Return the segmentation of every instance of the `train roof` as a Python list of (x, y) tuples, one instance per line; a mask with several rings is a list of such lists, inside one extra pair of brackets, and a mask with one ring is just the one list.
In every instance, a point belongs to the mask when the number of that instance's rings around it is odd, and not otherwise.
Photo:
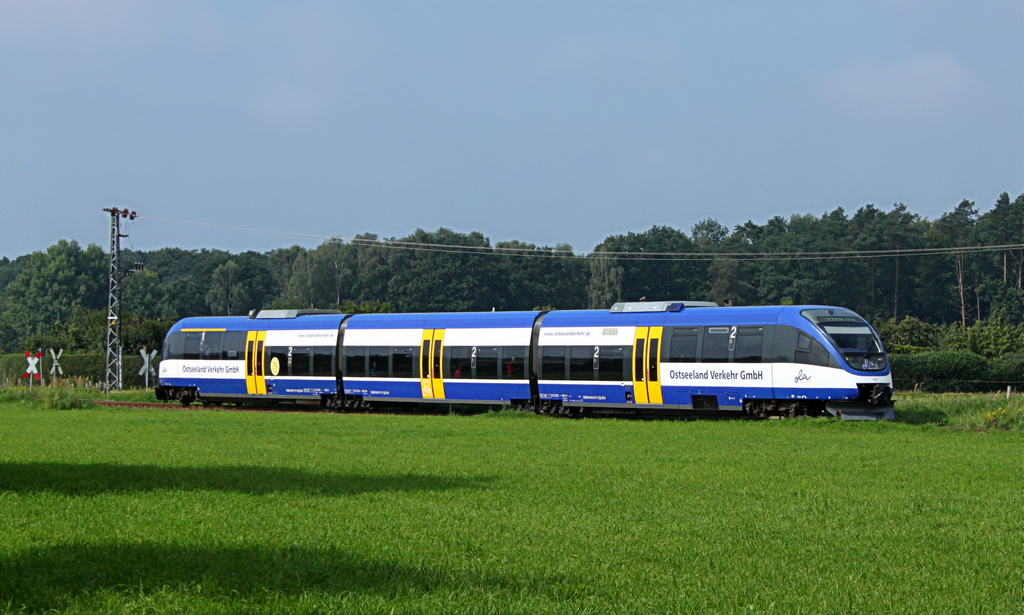
[[(679, 302), (664, 302), (668, 309), (634, 310), (556, 310), (546, 313), (542, 325), (547, 327), (624, 326), (685, 326), (807, 324), (808, 320), (801, 315), (802, 311), (812, 309), (843, 309), (824, 305), (727, 307), (681, 306)], [(533, 326), (540, 311), (517, 312), (478, 312), (359, 314), (349, 317), (346, 327), (350, 329), (422, 329), (473, 328), (528, 328)], [(187, 329), (241, 331), (256, 330), (337, 329), (347, 315), (339, 313), (291, 311), (265, 311), (255, 318), (240, 316), (215, 316), (186, 318), (176, 323), (169, 331), (175, 332)]]
[(319, 314), (305, 314), (287, 317), (251, 318), (244, 316), (224, 316), (190, 317), (177, 322), (169, 331), (173, 332), (190, 329), (210, 330), (221, 329), (228, 331), (271, 330), (330, 329), (337, 329), (345, 315), (340, 313)]
[(457, 328), (531, 328), (540, 312), (535, 310), (528, 312), (472, 312), (389, 314), (365, 314), (355, 315), (347, 321), (346, 329), (415, 329), (419, 328), (434, 329)]
[[(576, 310), (554, 311), (546, 315), (543, 323), (543, 327), (630, 326), (699, 326), (728, 324), (745, 325), (764, 325), (775, 324), (788, 307), (781, 306), (735, 307), (715, 308), (701, 306), (659, 311), (640, 312), (597, 310)], [(799, 307), (795, 313), (799, 314)]]

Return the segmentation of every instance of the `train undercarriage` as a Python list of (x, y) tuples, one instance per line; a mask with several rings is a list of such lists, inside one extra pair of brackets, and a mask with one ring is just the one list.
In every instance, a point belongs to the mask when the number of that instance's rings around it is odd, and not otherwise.
[[(647, 406), (632, 404), (617, 406), (588, 406), (566, 403), (560, 400), (511, 400), (507, 405), (521, 411), (556, 417), (608, 416), (659, 417), (707, 417), (765, 419), (832, 416), (846, 420), (893, 420), (894, 414), (890, 387), (876, 386), (862, 390), (861, 399), (856, 401), (839, 401), (804, 399), (746, 399), (735, 409), (683, 406)], [(246, 395), (227, 395), (203, 396), (195, 387), (156, 387), (156, 397), (163, 401), (177, 401), (186, 407), (197, 402), (207, 406), (231, 403), (238, 405), (263, 401), (283, 407), (318, 407), (328, 411), (351, 411), (400, 408), (408, 412), (437, 410), (438, 402), (424, 403), (409, 401), (368, 400), (360, 396), (325, 395), (284, 399), (278, 397), (261, 399)], [(466, 407), (468, 412), (472, 412), (473, 404), (454, 400), (445, 405), (449, 407)], [(496, 403), (481, 403), (477, 407), (494, 407)]]

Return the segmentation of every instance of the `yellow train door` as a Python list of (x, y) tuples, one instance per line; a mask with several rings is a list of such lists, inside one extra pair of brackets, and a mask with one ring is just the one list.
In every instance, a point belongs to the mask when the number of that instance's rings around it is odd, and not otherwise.
[(246, 392), (251, 395), (267, 395), (265, 376), (265, 331), (248, 331), (246, 339), (245, 353), (246, 371)]
[(421, 342), (420, 373), (422, 398), (427, 399), (445, 399), (442, 370), (443, 360), (443, 349), (444, 329), (424, 329)]
[(633, 354), (633, 383), (635, 402), (639, 404), (663, 404), (660, 377), (660, 358), (663, 327), (643, 327), (637, 326), (635, 332)]

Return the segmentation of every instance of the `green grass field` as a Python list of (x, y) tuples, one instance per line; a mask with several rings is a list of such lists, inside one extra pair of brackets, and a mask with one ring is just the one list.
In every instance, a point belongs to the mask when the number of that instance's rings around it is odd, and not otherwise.
[[(54, 410), (9, 400), (0, 404), (0, 612), (217, 613), (1024, 613), (1024, 432), (954, 429), (904, 423), (844, 423), (832, 420), (744, 421), (559, 420), (506, 412), (474, 416), (398, 416), (99, 409)], [(907, 416), (927, 424), (927, 398), (908, 399)]]

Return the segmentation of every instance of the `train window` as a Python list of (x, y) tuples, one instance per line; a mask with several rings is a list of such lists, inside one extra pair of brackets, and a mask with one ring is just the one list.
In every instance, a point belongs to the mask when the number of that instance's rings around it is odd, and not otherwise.
[(605, 381), (627, 381), (631, 379), (629, 373), (630, 354), (631, 348), (623, 346), (601, 346), (600, 350), (598, 370), (598, 380)]
[(246, 345), (245, 357), (246, 367), (246, 376), (253, 376), (255, 373), (255, 366), (256, 362), (255, 357), (255, 342), (252, 340), (247, 340)]
[(244, 357), (244, 349), (246, 337), (246, 332), (242, 331), (230, 331), (223, 334), (222, 343), (222, 353), (221, 358), (224, 360), (242, 360)]
[(813, 340), (808, 336), (802, 333), (798, 335), (796, 346), (797, 351), (804, 352), (810, 352)]
[(391, 350), (392, 372), (393, 377), (398, 378), (416, 378), (417, 347), (393, 347)]
[(545, 346), (540, 348), (541, 352), (541, 372), (540, 379), (545, 380), (566, 380), (566, 347), (562, 346)]
[(421, 364), (421, 378), (430, 378), (429, 361), (431, 341), (425, 339), (422, 343)]
[(520, 380), (525, 379), (525, 365), (526, 347), (522, 346), (506, 346), (501, 349), (502, 353), (502, 359), (501, 378), (505, 379)]
[(644, 381), (645, 379), (644, 373), (645, 373), (643, 362), (644, 357), (645, 339), (637, 339), (635, 343), (634, 368), (634, 381)]
[(445, 348), (445, 370), (444, 377), (450, 379), (467, 379), (472, 378), (472, 364), (474, 352), (474, 347), (466, 346), (451, 346)]
[(390, 376), (389, 363), (389, 348), (385, 347), (369, 347), (369, 370), (368, 375), (372, 377), (381, 377), (386, 378)]
[[(829, 365), (829, 354), (825, 348), (817, 341), (801, 334), (797, 344), (797, 349), (794, 355), (794, 359), (796, 363), (825, 366)], [(806, 350), (802, 350), (802, 345), (809, 348)], [(806, 343), (804, 343), (804, 338), (806, 338)]]
[(577, 346), (570, 347), (569, 362), (569, 380), (594, 380), (594, 355), (595, 347), (591, 346), (581, 347)]
[(203, 333), (201, 332), (186, 332), (185, 335), (182, 358), (188, 360), (197, 360), (201, 358), (200, 352)]
[(477, 347), (476, 359), (475, 378), (480, 379), (498, 379), (499, 351), (498, 347)]
[(202, 358), (206, 360), (220, 360), (223, 333), (218, 331), (209, 331), (204, 333), (202, 347)]
[(295, 376), (309, 376), (311, 373), (311, 363), (312, 355), (310, 347), (293, 347), (291, 357), (289, 368), (290, 375)]
[(770, 362), (794, 362), (794, 355), (796, 348), (797, 337), (801, 334), (798, 330), (790, 326), (779, 325), (775, 327), (774, 340), (774, 347), (769, 359)]
[(650, 339), (649, 366), (648, 364), (649, 372), (649, 381), (654, 382), (658, 380), (658, 355), (659, 339)]
[(344, 377), (362, 377), (366, 376), (366, 361), (367, 347), (363, 346), (348, 346), (344, 348)]
[(697, 361), (697, 352), (698, 330), (695, 328), (677, 328), (673, 330), (669, 343), (665, 345), (663, 353), (667, 351), (667, 355), (662, 359), (668, 362), (680, 362), (685, 363)]
[(730, 327), (707, 327), (705, 330), (701, 359), (702, 362), (728, 362), (730, 335)]
[(313, 347), (313, 376), (332, 377), (335, 375), (334, 370), (334, 348), (327, 346)]
[(183, 358), (184, 348), (184, 334), (176, 332), (169, 335), (165, 340), (164, 346), (161, 354), (164, 359), (179, 359)]
[(763, 327), (739, 327), (734, 351), (733, 362), (740, 363), (760, 363), (762, 359), (762, 351), (763, 331)]
[(268, 359), (268, 375), (275, 376), (281, 375), (288, 376), (289, 347), (267, 347)]
[(262, 340), (257, 340), (256, 342), (254, 354), (254, 368), (256, 376), (265, 376), (265, 371), (264, 359), (265, 355), (265, 342)]

